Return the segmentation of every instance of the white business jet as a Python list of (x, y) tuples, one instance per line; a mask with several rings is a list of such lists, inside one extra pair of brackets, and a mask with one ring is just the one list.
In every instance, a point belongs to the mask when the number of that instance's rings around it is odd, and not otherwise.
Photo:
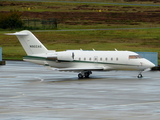
[(84, 78), (82, 77), (88, 78), (91, 73), (92, 75), (92, 71), (102, 71), (121, 70), (137, 70), (139, 71), (138, 78), (142, 78), (142, 72), (155, 66), (153, 63), (137, 54), (137, 53), (129, 51), (116, 51), (118, 50), (112, 51), (99, 51), (91, 50), (93, 51), (75, 50), (69, 50), (58, 52), (57, 52), (53, 50), (47, 50), (47, 49), (31, 32), (27, 30), (23, 30), (23, 31), (12, 33), (7, 33), (7, 35), (16, 35), (17, 37), (24, 49), (27, 54), (28, 55), (23, 58), (25, 62), (26, 61), (42, 65), (47, 65), (55, 68), (51, 68), (54, 70), (63, 71), (73, 71), (78, 73), (78, 78)]

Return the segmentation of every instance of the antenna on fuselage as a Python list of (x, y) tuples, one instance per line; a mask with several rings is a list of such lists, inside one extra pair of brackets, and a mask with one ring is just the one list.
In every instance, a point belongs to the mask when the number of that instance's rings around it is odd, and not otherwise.
[(115, 51), (119, 51), (116, 49), (115, 47)]

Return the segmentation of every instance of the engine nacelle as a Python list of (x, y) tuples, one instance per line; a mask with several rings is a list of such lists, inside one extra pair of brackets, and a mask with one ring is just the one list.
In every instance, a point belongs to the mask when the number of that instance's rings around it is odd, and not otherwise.
[(73, 61), (74, 55), (74, 53), (69, 51), (65, 51), (63, 52), (59, 52), (57, 53), (57, 57), (58, 61)]

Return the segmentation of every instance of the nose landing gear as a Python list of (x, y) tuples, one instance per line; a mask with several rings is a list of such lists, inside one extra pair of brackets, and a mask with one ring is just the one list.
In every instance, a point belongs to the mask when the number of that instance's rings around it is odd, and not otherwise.
[(138, 76), (136, 77), (141, 78), (144, 76), (141, 74), (142, 73), (138, 74)]
[(142, 71), (138, 74), (137, 78), (142, 78), (143, 77), (142, 72), (144, 72), (144, 70)]

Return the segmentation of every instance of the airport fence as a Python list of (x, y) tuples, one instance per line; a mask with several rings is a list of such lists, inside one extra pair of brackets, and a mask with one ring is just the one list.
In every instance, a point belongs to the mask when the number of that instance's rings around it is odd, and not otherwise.
[(51, 19), (46, 19), (48, 20), (40, 19), (23, 19), (23, 21), (25, 28), (30, 29), (57, 29), (57, 19), (53, 19), (55, 18)]

